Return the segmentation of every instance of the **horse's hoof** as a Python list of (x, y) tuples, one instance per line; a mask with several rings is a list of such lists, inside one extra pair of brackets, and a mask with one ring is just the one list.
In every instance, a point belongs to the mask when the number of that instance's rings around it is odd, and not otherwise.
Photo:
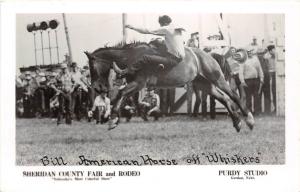
[(250, 130), (253, 130), (254, 126), (255, 123), (254, 118), (251, 112), (249, 112), (246, 119), (246, 123)]
[(117, 124), (110, 124), (108, 128), (108, 132), (109, 131), (117, 127), (119, 125)]
[(235, 124), (234, 125), (235, 128), (237, 132), (240, 132), (242, 125), (242, 123), (240, 119), (239, 122)]
[(111, 130), (117, 127), (119, 122), (119, 118), (117, 117), (113, 119), (109, 122), (109, 126), (108, 130)]

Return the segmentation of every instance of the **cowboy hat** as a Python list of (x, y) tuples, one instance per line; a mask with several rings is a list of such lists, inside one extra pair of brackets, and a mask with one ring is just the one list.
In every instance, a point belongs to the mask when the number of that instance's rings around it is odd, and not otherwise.
[(27, 75), (31, 75), (32, 74), (28, 71), (27, 71), (23, 74)]
[(67, 68), (67, 64), (66, 63), (62, 63), (64, 64), (61, 64), (61, 68)]
[(100, 88), (102, 89), (98, 89), (96, 88), (94, 89), (97, 93), (101, 94), (102, 93), (108, 93), (108, 89), (105, 87)]
[(76, 62), (72, 62), (71, 65), (71, 67), (77, 67), (77, 63)]
[(40, 75), (38, 76), (45, 77), (46, 76), (44, 72), (42, 72), (38, 74)]
[(246, 50), (242, 49), (239, 49), (235, 51), (237, 52), (233, 54), (233, 58), (237, 61), (239, 61), (241, 63), (245, 62), (247, 59), (248, 58)]

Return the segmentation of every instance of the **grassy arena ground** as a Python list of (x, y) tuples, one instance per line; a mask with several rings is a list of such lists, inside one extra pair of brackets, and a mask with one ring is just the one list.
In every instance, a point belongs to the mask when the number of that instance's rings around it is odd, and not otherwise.
[[(150, 121), (145, 123), (139, 118), (135, 118), (129, 123), (121, 123), (115, 130), (107, 131), (107, 125), (96, 125), (95, 123), (79, 122), (74, 121), (72, 126), (64, 125), (56, 126), (56, 121), (49, 119), (17, 119), (16, 126), (16, 161), (17, 165), (42, 165), (40, 159), (44, 156), (55, 157), (62, 156), (69, 165), (74, 165), (78, 160), (78, 156), (83, 155), (87, 158), (95, 160), (105, 159), (112, 160), (138, 160), (140, 155), (148, 155), (154, 159), (176, 159), (181, 164), (186, 164), (186, 159), (194, 154), (201, 156), (201, 164), (215, 164), (208, 161), (202, 153), (209, 154), (214, 153), (230, 157), (236, 155), (243, 157), (259, 157), (260, 164), (283, 164), (285, 161), (285, 122), (284, 118), (274, 117), (256, 117), (256, 128), (252, 132), (244, 125), (240, 133), (236, 133), (229, 118), (219, 115), (216, 120), (207, 120), (193, 118), (185, 116), (176, 116), (164, 118), (157, 122)], [(218, 162), (217, 164), (225, 164)]]

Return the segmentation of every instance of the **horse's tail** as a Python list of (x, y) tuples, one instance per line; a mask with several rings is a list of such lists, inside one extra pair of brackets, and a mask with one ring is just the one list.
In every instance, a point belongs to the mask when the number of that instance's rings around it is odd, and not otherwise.
[(229, 65), (224, 56), (216, 53), (211, 53), (211, 56), (216, 60), (220, 67), (224, 75), (226, 81), (228, 81), (230, 77), (231, 73), (231, 70)]
[[(231, 71), (230, 72), (230, 68), (224, 57), (220, 55), (218, 56), (217, 60), (210, 54), (205, 52), (198, 48), (193, 48), (192, 50), (197, 57), (198, 59), (198, 75), (212, 82), (220, 78), (220, 75), (223, 76), (224, 80), (227, 79), (229, 79)], [(226, 79), (225, 77), (226, 75)]]

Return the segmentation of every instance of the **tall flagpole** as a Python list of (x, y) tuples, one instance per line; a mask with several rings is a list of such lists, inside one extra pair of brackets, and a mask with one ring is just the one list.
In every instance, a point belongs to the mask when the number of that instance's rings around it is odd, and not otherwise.
[(67, 26), (65, 14), (63, 12), (62, 14), (63, 18), (64, 26), (66, 37), (68, 49), (69, 55), (69, 60), (70, 64), (71, 64), (73, 60), (72, 59), (72, 53), (71, 48), (69, 35)]

